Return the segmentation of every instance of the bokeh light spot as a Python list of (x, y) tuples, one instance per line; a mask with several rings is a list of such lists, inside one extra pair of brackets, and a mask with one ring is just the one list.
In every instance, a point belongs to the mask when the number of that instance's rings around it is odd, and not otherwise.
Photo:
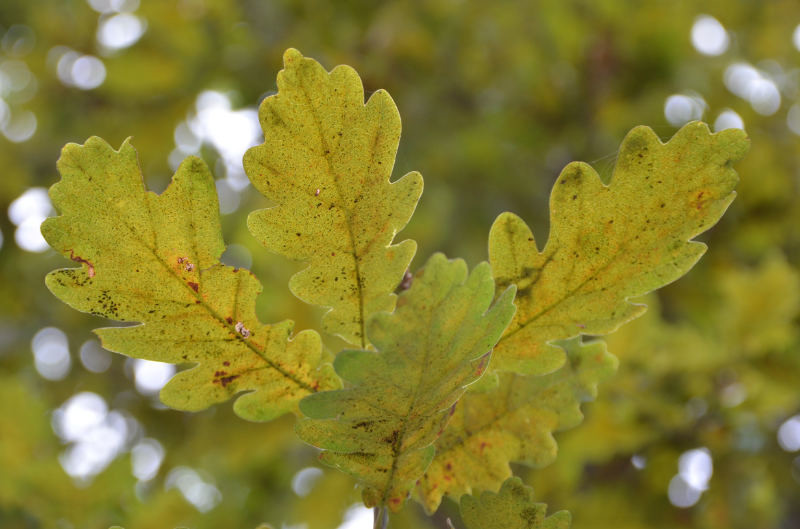
[(782, 449), (788, 452), (794, 452), (800, 450), (800, 415), (795, 415), (784, 422), (778, 430), (777, 435), (778, 442)]
[(79, 354), (81, 362), (88, 371), (95, 373), (103, 373), (111, 366), (112, 360), (111, 353), (100, 346), (99, 340), (92, 339), (87, 341), (80, 347)]
[(31, 346), (34, 357), (34, 365), (38, 373), (47, 380), (60, 380), (66, 377), (71, 367), (71, 360), (66, 333), (57, 328), (53, 327), (45, 327), (36, 333), (32, 339)]
[(30, 111), (12, 112), (10, 119), (2, 129), (3, 135), (10, 141), (14, 143), (21, 143), (26, 141), (33, 137), (37, 129), (38, 124), (36, 116)]
[(157, 394), (175, 373), (175, 366), (168, 363), (139, 359), (135, 359), (133, 368), (134, 372), (136, 389), (142, 394), (148, 396)]
[(677, 507), (682, 508), (687, 508), (697, 504), (703, 492), (689, 485), (680, 475), (675, 475), (671, 480), (668, 487), (668, 496), (671, 503)]
[(129, 13), (121, 13), (110, 17), (101, 21), (98, 29), (96, 38), (100, 45), (110, 50), (120, 50), (131, 46), (137, 42), (145, 32), (147, 25), (144, 19)]
[(163, 447), (156, 439), (144, 438), (132, 448), (131, 453), (132, 474), (140, 481), (148, 481), (154, 478), (157, 474), (164, 457), (165, 452)]
[(726, 51), (729, 45), (729, 37), (727, 32), (720, 22), (714, 17), (707, 15), (701, 15), (696, 18), (691, 30), (691, 40), (693, 45), (697, 51), (705, 55), (714, 56), (720, 55)]
[(345, 513), (343, 523), (338, 526), (337, 529), (371, 529), (373, 526), (373, 510), (365, 507), (361, 504), (353, 504)]
[(728, 129), (740, 129), (744, 130), (744, 122), (738, 113), (730, 109), (724, 109), (718, 116), (715, 121), (713, 127), (715, 132), (719, 132)]
[(7, 55), (17, 57), (23, 56), (33, 51), (36, 42), (34, 31), (26, 25), (17, 24), (9, 27), (0, 42), (3, 50)]
[(203, 513), (207, 512), (214, 508), (221, 501), (222, 496), (219, 490), (212, 484), (203, 480), (197, 472), (190, 468), (186, 467), (176, 467), (170, 471), (165, 481), (165, 489), (178, 488), (185, 498), (199, 511)]
[(300, 497), (304, 497), (308, 495), (317, 481), (323, 474), (321, 469), (314, 467), (306, 467), (297, 472), (293, 477), (291, 483), (292, 490)]
[(676, 94), (668, 97), (665, 103), (664, 112), (667, 121), (674, 126), (679, 127), (690, 121), (701, 119), (706, 106), (705, 101), (701, 98), (697, 96), (691, 96), (680, 94)]

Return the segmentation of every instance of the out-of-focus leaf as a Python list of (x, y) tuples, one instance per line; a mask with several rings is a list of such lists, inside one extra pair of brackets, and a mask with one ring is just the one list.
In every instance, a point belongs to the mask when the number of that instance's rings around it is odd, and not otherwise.
[(719, 305), (718, 321), (717, 325), (719, 337), (729, 342), (730, 346), (740, 348), (745, 356), (752, 357), (764, 354), (772, 350), (782, 350), (791, 345), (797, 338), (798, 331), (793, 322), (800, 311), (800, 274), (789, 265), (781, 254), (776, 253), (769, 256), (755, 269), (738, 268), (719, 272), (718, 279), (725, 301)]
[(323, 319), (324, 329), (362, 348), (368, 345), (363, 331), (370, 314), (394, 309), (394, 292), (417, 249), (412, 239), (391, 245), (396, 233), (404, 227), (415, 208), (423, 187), (421, 176), (414, 171), (394, 183), (389, 182), (401, 131), (400, 115), (390, 96), (383, 90), (375, 91), (365, 105), (363, 85), (354, 69), (341, 65), (328, 73), (314, 59), (304, 58), (297, 50), (289, 49), (284, 56), (285, 68), (278, 75), (278, 94), (264, 99), (259, 114), (266, 142), (249, 150), (244, 157), (244, 167), (254, 186), (278, 206), (253, 212), (247, 223), (254, 236), (270, 250), (293, 259), (308, 261), (308, 266), (289, 281), (292, 292), (306, 302), (332, 308)]
[(535, 503), (533, 489), (525, 484), (518, 478), (510, 478), (504, 482), (498, 493), (488, 492), (483, 492), (479, 498), (465, 494), (461, 499), (460, 506), (462, 518), (468, 529), (568, 529), (571, 525), (571, 517), (568, 511), (559, 511), (546, 518), (547, 505), (540, 503)]
[(555, 459), (557, 447), (552, 435), (554, 431), (576, 427), (582, 420), (581, 403), (596, 397), (598, 382), (612, 375), (616, 369), (617, 359), (607, 352), (605, 343), (600, 340), (582, 345), (580, 337), (560, 343), (567, 355), (567, 362), (557, 372), (542, 376), (523, 376), (510, 373), (499, 373), (499, 385), (487, 391), (468, 391), (459, 402), (447, 428), (436, 443), (436, 456), (417, 486), (417, 496), (428, 511), (435, 511), (445, 494), (455, 499), (474, 490), (495, 490), (512, 474), (509, 464), (514, 462), (535, 466), (547, 465)]
[(336, 378), (329, 365), (322, 364), (319, 334), (305, 330), (290, 340), (292, 321), (265, 326), (256, 318), (254, 301), (262, 286), (247, 270), (221, 265), (218, 258), (224, 250), (214, 181), (203, 161), (193, 157), (183, 161), (166, 191), (159, 196), (145, 189), (134, 149), (127, 140), (117, 152), (99, 138), (90, 138), (85, 145), (66, 145), (57, 164), (63, 179), (51, 187), (50, 195), (61, 216), (48, 219), (41, 228), (48, 244), (83, 267), (57, 270), (47, 275), (47, 286), (56, 296), (74, 308), (119, 321), (143, 323), (133, 327), (97, 329), (105, 348), (137, 358), (166, 362), (199, 364), (176, 375), (161, 391), (163, 403), (181, 410), (200, 410), (246, 390), (233, 407), (240, 416), (253, 420), (268, 420), (295, 409), (299, 399), (317, 390), (336, 386)]
[(737, 176), (731, 165), (742, 158), (750, 145), (743, 131), (734, 128), (712, 135), (705, 124), (697, 122), (682, 127), (668, 143), (662, 143), (649, 127), (636, 127), (623, 140), (611, 182), (606, 186), (589, 164), (574, 162), (567, 166), (556, 181), (550, 199), (550, 234), (544, 249), (540, 251), (527, 224), (511, 213), (501, 214), (492, 227), (489, 240), (490, 261), (498, 286), (517, 285), (517, 314), (494, 351), (493, 369), (545, 374), (563, 363), (563, 352), (548, 342), (582, 334), (602, 335), (613, 331), (622, 324), (642, 314), (646, 307), (626, 301), (667, 284), (689, 271), (707, 247), (690, 239), (710, 228), (719, 219), (733, 199)]
[(341, 352), (334, 363), (337, 373), (351, 385), (347, 389), (314, 394), (301, 402), (301, 411), (311, 418), (298, 422), (297, 431), (302, 439), (325, 450), (321, 456), (322, 461), (355, 476), (365, 487), (363, 496), (366, 506), (387, 505), (394, 511), (399, 509), (416, 481), (423, 475), (435, 452), (432, 444), (441, 433), (451, 415), (451, 408), (469, 385), (480, 377), (487, 365), (489, 352), (513, 315), (513, 287), (505, 291), (490, 309), (494, 295), (494, 285), (488, 263), (479, 264), (468, 277), (466, 264), (461, 260), (448, 261), (442, 254), (435, 254), (416, 276), (410, 289), (400, 295), (395, 313), (378, 313), (368, 323), (368, 336), (378, 351), (353, 350)]

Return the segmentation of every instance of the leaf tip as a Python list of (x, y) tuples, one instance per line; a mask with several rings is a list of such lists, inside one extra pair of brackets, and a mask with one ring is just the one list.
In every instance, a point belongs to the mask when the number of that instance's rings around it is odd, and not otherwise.
[(294, 63), (303, 59), (304, 57), (300, 51), (295, 48), (289, 48), (284, 52), (283, 57), (284, 67), (288, 67)]

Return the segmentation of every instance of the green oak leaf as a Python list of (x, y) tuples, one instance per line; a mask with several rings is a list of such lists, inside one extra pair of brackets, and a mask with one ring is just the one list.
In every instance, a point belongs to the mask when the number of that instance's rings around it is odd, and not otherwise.
[(503, 484), (498, 493), (484, 491), (479, 498), (468, 495), (462, 497), (460, 503), (461, 518), (468, 529), (568, 529), (571, 525), (571, 514), (566, 511), (559, 511), (546, 518), (547, 504), (534, 502), (534, 493), (532, 488), (523, 484), (522, 480), (516, 477), (507, 479)]
[(160, 195), (146, 191), (135, 151), (127, 139), (117, 152), (100, 138), (92, 137), (83, 145), (67, 144), (57, 164), (62, 180), (51, 187), (49, 195), (61, 215), (44, 221), (41, 232), (51, 246), (83, 267), (52, 271), (46, 278), (47, 287), (60, 299), (78, 310), (125, 322), (141, 322), (136, 326), (97, 329), (104, 348), (133, 357), (164, 362), (198, 364), (175, 375), (161, 391), (162, 402), (176, 409), (195, 411), (228, 399), (241, 392), (248, 392), (237, 399), (233, 408), (242, 417), (253, 420), (267, 420), (296, 409), (298, 400), (318, 390), (339, 387), (330, 364), (322, 364), (321, 340), (315, 331), (304, 331), (291, 338), (293, 323), (289, 320), (268, 326), (259, 322), (255, 312), (255, 300), (262, 286), (249, 271), (222, 265), (218, 260), (224, 249), (214, 179), (202, 160), (191, 156), (180, 165), (169, 187)]
[(400, 115), (388, 92), (377, 90), (364, 105), (364, 90), (358, 74), (348, 66), (338, 66), (329, 73), (317, 62), (290, 48), (284, 55), (285, 68), (277, 75), (278, 93), (265, 99), (260, 107), (259, 116), (266, 142), (248, 150), (244, 158), (244, 168), (254, 186), (278, 206), (253, 212), (248, 219), (249, 230), (269, 250), (292, 259), (307, 261), (309, 265), (290, 279), (291, 292), (306, 302), (331, 308), (323, 318), (324, 329), (362, 348), (369, 346), (363, 328), (372, 313), (393, 310), (395, 299), (393, 292), (402, 278), (416, 250), (416, 243), (410, 239), (392, 246), (395, 235), (408, 223), (423, 189), (422, 177), (415, 171), (390, 184), (390, 178), (401, 132)]
[(610, 183), (606, 186), (590, 166), (576, 161), (567, 165), (556, 181), (550, 199), (550, 234), (544, 249), (539, 250), (529, 227), (517, 215), (502, 213), (492, 227), (489, 239), (490, 262), (499, 288), (514, 284), (518, 288), (516, 302), (518, 308), (514, 319), (494, 351), (493, 368), (531, 374), (550, 372), (563, 363), (563, 352), (549, 342), (582, 334), (606, 335), (640, 314), (647, 308), (627, 301), (676, 280), (690, 269), (707, 249), (704, 244), (690, 240), (716, 223), (733, 199), (737, 176), (731, 165), (742, 158), (750, 145), (744, 132), (733, 128), (712, 135), (704, 123), (693, 122), (680, 129), (668, 143), (662, 143), (649, 127), (636, 127), (624, 139)]
[(492, 306), (495, 286), (487, 263), (479, 264), (468, 277), (466, 264), (461, 260), (448, 261), (442, 254), (435, 254), (415, 277), (410, 289), (400, 294), (395, 313), (378, 313), (369, 320), (366, 333), (378, 351), (348, 350), (339, 354), (334, 364), (336, 371), (350, 385), (342, 390), (317, 393), (302, 400), (299, 409), (310, 418), (297, 423), (297, 432), (304, 441), (324, 449), (321, 460), (354, 476), (365, 486), (363, 496), (366, 506), (385, 505), (396, 512), (432, 459), (434, 451), (432, 444), (441, 433), (452, 412), (452, 406), (464, 392), (466, 386), (479, 378), (487, 366), (489, 353), (513, 315), (513, 286), (502, 293)]
[(596, 398), (598, 382), (609, 377), (616, 371), (617, 359), (607, 352), (605, 342), (599, 341), (582, 344), (580, 337), (558, 343), (566, 352), (567, 362), (555, 372), (547, 375), (524, 376), (506, 372), (498, 373), (499, 383), (487, 391), (468, 391), (459, 401), (447, 428), (435, 444), (436, 456), (418, 484), (415, 495), (429, 512), (436, 511), (444, 495), (456, 499), (475, 490), (496, 490), (512, 473), (509, 463), (513, 462), (539, 467), (549, 464), (555, 459), (557, 447), (552, 435), (553, 431), (573, 428), (582, 421), (581, 403)]

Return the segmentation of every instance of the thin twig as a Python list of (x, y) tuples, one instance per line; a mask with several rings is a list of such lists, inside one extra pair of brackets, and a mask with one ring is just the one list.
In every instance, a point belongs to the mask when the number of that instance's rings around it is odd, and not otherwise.
[(388, 529), (388, 510), (386, 506), (382, 505), (374, 508), (374, 520), (373, 529)]

